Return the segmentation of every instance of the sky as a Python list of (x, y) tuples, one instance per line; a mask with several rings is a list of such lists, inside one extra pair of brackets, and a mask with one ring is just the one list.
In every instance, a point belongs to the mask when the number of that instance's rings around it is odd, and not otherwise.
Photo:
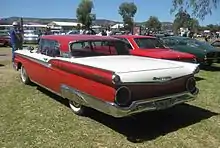
[[(23, 17), (48, 18), (76, 18), (76, 10), (81, 0), (1, 0), (0, 11), (0, 18), (10, 17), (14, 16)], [(135, 21), (139, 22), (147, 20), (150, 16), (157, 16), (161, 22), (169, 22), (174, 20), (174, 15), (170, 15), (170, 9), (172, 5), (172, 0), (93, 0), (94, 6), (93, 12), (96, 14), (96, 18), (108, 19), (116, 21), (122, 21), (121, 17), (118, 13), (118, 9), (119, 5), (123, 2), (133, 2), (137, 5), (138, 10), (135, 16)], [(219, 8), (214, 10), (212, 15), (206, 16), (205, 20), (199, 22), (201, 25), (214, 24), (220, 24), (220, 5)]]

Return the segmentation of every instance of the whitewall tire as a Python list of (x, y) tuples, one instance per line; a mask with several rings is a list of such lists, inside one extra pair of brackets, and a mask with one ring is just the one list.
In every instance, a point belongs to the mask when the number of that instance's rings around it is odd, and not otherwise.
[(86, 107), (71, 100), (69, 100), (69, 105), (72, 111), (76, 114), (81, 116), (85, 116), (86, 111)]
[(26, 84), (30, 84), (31, 82), (25, 69), (23, 65), (22, 64), (20, 71), (20, 76), (22, 83)]

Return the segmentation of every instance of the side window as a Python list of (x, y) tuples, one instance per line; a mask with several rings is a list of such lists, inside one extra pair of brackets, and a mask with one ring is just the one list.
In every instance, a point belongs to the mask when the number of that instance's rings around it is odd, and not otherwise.
[(172, 39), (161, 39), (162, 43), (167, 46), (174, 46), (175, 45), (175, 41)]
[(44, 55), (46, 55), (46, 40), (44, 39), (40, 39), (38, 51), (38, 53), (40, 53)]
[(53, 57), (60, 57), (61, 53), (60, 52), (60, 44), (56, 41), (54, 41), (54, 46)]
[(125, 42), (127, 47), (129, 50), (133, 49), (131, 45), (127, 39), (123, 38), (117, 38)]
[[(129, 53), (129, 52), (125, 43), (126, 42), (114, 40), (93, 40), (91, 41), (86, 41), (76, 42), (71, 44), (71, 55), (75, 57), (82, 57), (95, 56), (112, 55), (128, 55)], [(85, 47), (89, 45), (89, 48), (85, 48)]]
[(127, 39), (123, 38), (123, 41), (127, 43), (126, 44), (129, 50), (133, 49), (130, 43)]
[(59, 43), (57, 41), (51, 40), (41, 39), (40, 41), (39, 52), (42, 54), (53, 57), (60, 56), (60, 54)]
[(72, 45), (73, 50), (74, 49), (80, 50), (84, 49), (82, 50), (87, 49), (91, 50), (91, 48), (89, 42), (85, 41), (86, 42), (77, 42), (73, 44)]

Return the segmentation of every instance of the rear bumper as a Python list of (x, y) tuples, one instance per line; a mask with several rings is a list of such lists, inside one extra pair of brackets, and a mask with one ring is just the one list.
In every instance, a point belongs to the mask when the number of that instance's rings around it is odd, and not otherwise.
[(123, 117), (139, 113), (144, 112), (160, 110), (166, 109), (176, 105), (179, 104), (193, 100), (197, 97), (196, 96), (189, 93), (184, 93), (180, 94), (176, 94), (171, 96), (165, 96), (163, 97), (150, 99), (133, 102), (129, 107), (123, 108), (111, 103), (107, 106), (109, 106), (110, 114), (111, 115), (115, 117)]
[(134, 101), (133, 102), (129, 107), (121, 107), (114, 103), (110, 102), (106, 102), (79, 91), (69, 87), (65, 85), (61, 85), (61, 93), (62, 97), (67, 98), (83, 105), (89, 107), (93, 108), (99, 111), (117, 118), (124, 117), (143, 112), (161, 110), (169, 108), (178, 104), (179, 104), (193, 100), (194, 100), (199, 92), (199, 89), (196, 89), (195, 93), (193, 94), (186, 92), (175, 94), (167, 96), (164, 96), (156, 98)]

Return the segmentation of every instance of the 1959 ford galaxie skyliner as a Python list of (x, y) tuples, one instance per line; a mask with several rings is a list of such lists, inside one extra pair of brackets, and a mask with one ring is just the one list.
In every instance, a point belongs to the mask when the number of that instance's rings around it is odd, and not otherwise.
[(64, 98), (69, 99), (70, 108), (78, 115), (84, 115), (89, 107), (116, 117), (123, 117), (146, 111), (151, 111), (165, 109), (178, 104), (195, 99), (199, 91), (196, 85), (194, 74), (198, 72), (198, 65), (196, 64), (143, 57), (129, 55), (126, 43), (116, 38), (109, 37), (82, 35), (50, 35), (41, 37), (38, 49), (29, 50), (25, 49), (16, 51), (15, 60), (16, 70), (20, 69), (21, 81), (25, 84), (33, 82)]

